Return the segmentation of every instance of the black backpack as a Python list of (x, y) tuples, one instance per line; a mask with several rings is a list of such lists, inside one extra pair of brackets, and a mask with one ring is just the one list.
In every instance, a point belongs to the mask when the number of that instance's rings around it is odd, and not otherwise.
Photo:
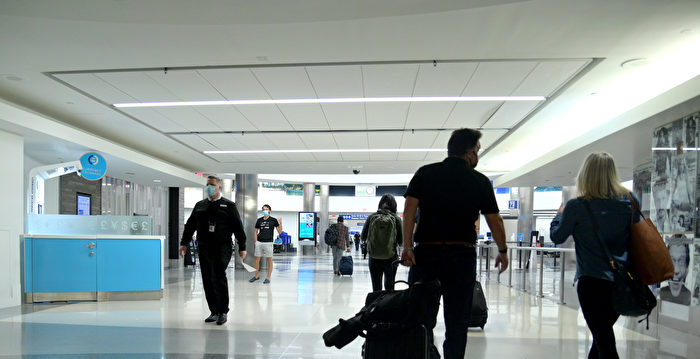
[(337, 227), (337, 225), (332, 225), (327, 228), (325, 232), (324, 239), (325, 243), (330, 246), (334, 246), (336, 245), (338, 241), (339, 233)]

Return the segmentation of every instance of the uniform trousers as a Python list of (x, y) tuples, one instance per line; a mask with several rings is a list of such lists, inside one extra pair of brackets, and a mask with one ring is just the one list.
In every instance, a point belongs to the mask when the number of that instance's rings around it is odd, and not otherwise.
[(233, 247), (231, 242), (217, 243), (211, 244), (200, 241), (198, 249), (199, 253), (200, 267), (205, 295), (211, 314), (228, 313), (229, 309), (229, 299), (228, 284), (226, 272), (233, 253)]

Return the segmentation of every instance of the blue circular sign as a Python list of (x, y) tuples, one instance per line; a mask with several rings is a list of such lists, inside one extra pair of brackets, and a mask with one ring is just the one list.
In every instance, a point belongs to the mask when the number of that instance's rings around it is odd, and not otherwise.
[(83, 155), (80, 159), (80, 161), (82, 168), (79, 173), (84, 178), (88, 180), (98, 180), (104, 177), (107, 169), (106, 162), (102, 156), (97, 153), (91, 152)]

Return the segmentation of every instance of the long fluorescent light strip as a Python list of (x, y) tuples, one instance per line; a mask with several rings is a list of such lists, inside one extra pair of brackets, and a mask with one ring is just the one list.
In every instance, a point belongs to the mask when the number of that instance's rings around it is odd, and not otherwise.
[(281, 153), (354, 153), (377, 152), (446, 152), (446, 149), (290, 149), (286, 150), (214, 150), (202, 151), (206, 154), (258, 154)]
[(130, 103), (116, 103), (112, 106), (119, 108), (160, 107), (193, 106), (211, 106), (234, 105), (254, 105), (277, 104), (312, 104), (335, 103), (375, 103), (398, 102), (492, 102), (515, 101), (543, 101), (547, 98), (543, 96), (454, 96), (452, 97), (380, 97), (358, 98), (328, 98), (286, 99), (244, 100), (197, 101), (154, 102)]

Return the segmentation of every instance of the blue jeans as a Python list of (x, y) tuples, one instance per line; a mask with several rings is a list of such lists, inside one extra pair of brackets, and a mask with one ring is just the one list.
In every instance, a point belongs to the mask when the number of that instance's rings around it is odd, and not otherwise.
[[(443, 350), (445, 359), (463, 359), (465, 354), (467, 339), (467, 331), (470, 318), (474, 286), (476, 278), (476, 253), (475, 248), (456, 245), (419, 245), (414, 249), (416, 264), (411, 267), (410, 273), (411, 283), (421, 281), (437, 279), (441, 282), (441, 291), (444, 307), (444, 320), (446, 328)], [(430, 328), (429, 339), (433, 340), (432, 328)]]

